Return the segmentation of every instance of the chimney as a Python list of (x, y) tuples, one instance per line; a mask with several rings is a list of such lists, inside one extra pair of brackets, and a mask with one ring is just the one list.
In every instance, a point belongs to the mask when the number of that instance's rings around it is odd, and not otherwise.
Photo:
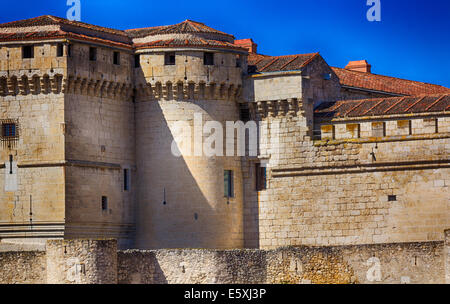
[(346, 67), (345, 68), (345, 69), (355, 71), (363, 72), (367, 73), (371, 73), (371, 65), (365, 60), (360, 60), (358, 61), (350, 61)]
[(252, 39), (243, 39), (239, 40), (235, 40), (234, 43), (234, 44), (247, 49), (249, 53), (257, 53), (257, 44), (252, 41)]

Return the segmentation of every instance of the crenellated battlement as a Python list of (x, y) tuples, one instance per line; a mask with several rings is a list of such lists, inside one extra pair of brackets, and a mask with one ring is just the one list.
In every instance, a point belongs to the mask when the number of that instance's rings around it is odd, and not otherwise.
[(280, 116), (296, 116), (298, 112), (302, 110), (302, 103), (300, 99), (295, 98), (291, 98), (284, 100), (276, 100), (260, 101), (251, 104), (255, 107), (256, 113), (260, 115), (262, 118), (266, 118), (269, 116), (273, 117)]
[(0, 96), (7, 96), (26, 95), (51, 94), (49, 93), (58, 94), (63, 91), (63, 75), (54, 73), (46, 74), (38, 74), (24, 73), (18, 76), (14, 75), (6, 77), (0, 75)]
[(149, 83), (145, 84), (139, 84), (136, 88), (137, 99), (143, 101), (164, 99), (165, 100), (225, 100), (236, 101), (240, 98), (242, 91), (242, 87), (224, 83), (219, 84), (213, 83), (200, 83), (188, 82), (188, 83), (181, 81), (175, 83), (169, 82), (164, 83), (158, 82), (154, 83), (153, 85)]
[(52, 73), (54, 74), (23, 74), (20, 76), (13, 75), (8, 77), (0, 77), (0, 96), (32, 95), (45, 94), (76, 94), (115, 99), (130, 99), (133, 93), (133, 87), (131, 83), (123, 83), (97, 79), (90, 79), (73, 76), (65, 78), (60, 74)]

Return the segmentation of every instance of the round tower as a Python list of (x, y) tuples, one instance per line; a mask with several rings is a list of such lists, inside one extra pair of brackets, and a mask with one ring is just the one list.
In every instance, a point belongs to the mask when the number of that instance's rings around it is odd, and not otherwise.
[[(239, 121), (238, 100), (242, 89), (242, 75), (247, 69), (247, 51), (233, 44), (234, 36), (210, 28), (201, 23), (187, 20), (175, 25), (133, 30), (128, 30), (136, 47), (135, 68), (136, 96), (136, 147), (138, 186), (136, 246), (143, 249), (162, 248), (243, 248), (243, 197), (241, 160), (240, 156), (211, 156), (204, 153), (202, 145), (213, 132), (203, 134), (203, 140), (198, 138), (198, 131), (210, 122), (223, 126), (223, 143), (225, 148), (225, 138), (234, 134), (226, 134), (226, 121)], [(173, 142), (181, 138), (191, 146), (179, 155), (173, 153)], [(184, 122), (185, 128), (179, 128), (180, 121)]]

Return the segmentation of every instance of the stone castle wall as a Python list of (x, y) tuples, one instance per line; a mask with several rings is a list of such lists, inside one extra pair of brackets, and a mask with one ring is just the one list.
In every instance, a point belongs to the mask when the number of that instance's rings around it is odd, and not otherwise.
[(448, 272), (448, 242), (428, 242), (320, 247), (289, 247), (272, 250), (243, 249), (225, 250), (191, 249), (137, 250), (117, 251), (117, 242), (113, 240), (68, 240), (47, 241), (46, 251), (12, 252), (0, 252), (0, 282), (5, 284), (18, 283), (101, 284), (232, 284), (371, 284), (445, 283)]
[(0, 46), (0, 122), (17, 124), (18, 139), (1, 141), (0, 158), (1, 173), (0, 178), (0, 202), (0, 238), (49, 237), (62, 236), (65, 212), (64, 201), (65, 197), (64, 180), (64, 134), (65, 130), (64, 111), (64, 96), (62, 92), (62, 77), (65, 73), (66, 61), (64, 57), (56, 57), (57, 44), (53, 43), (36, 44), (34, 48), (35, 59), (22, 59), (22, 48), (18, 45)]
[[(389, 133), (385, 137), (362, 140), (345, 139), (332, 141), (322, 140), (313, 141), (309, 135), (312, 126), (307, 123), (307, 118), (301, 114), (296, 116), (268, 115), (263, 121), (273, 136), (261, 145), (262, 154), (270, 155), (268, 189), (260, 192), (259, 227), (261, 248), (275, 248), (279, 246), (300, 245), (334, 245), (424, 241), (442, 241), (444, 236), (442, 232), (449, 224), (449, 183), (447, 118), (439, 118), (442, 126), (439, 133), (422, 134), (416, 137), (396, 137)], [(389, 132), (396, 131), (389, 128)]]

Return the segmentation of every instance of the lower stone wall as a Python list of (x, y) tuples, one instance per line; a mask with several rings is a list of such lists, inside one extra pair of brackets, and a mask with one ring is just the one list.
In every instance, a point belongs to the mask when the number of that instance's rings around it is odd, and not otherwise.
[(10, 251), (12, 252), (0, 252), (0, 284), (39, 284), (46, 283), (46, 277), (47, 273), (46, 268), (46, 253), (43, 251), (28, 251), (16, 252)]
[(315, 284), (388, 283), (398, 284), (403, 283), (444, 283), (445, 272), (444, 261), (444, 242), (428, 242), (426, 243), (413, 243), (320, 247), (281, 248), (274, 250), (228, 250), (224, 251), (206, 250), (181, 250), (122, 251), (118, 253), (118, 283), (123, 284), (177, 284), (181, 283), (200, 284), (250, 284), (292, 284), (311, 283)]
[(46, 251), (0, 252), (0, 284), (30, 283), (99, 284), (274, 284), (379, 284), (450, 283), (450, 230), (446, 232), (446, 242), (427, 242), (323, 247), (289, 247), (270, 250), (246, 249), (227, 250), (187, 249), (135, 250), (117, 251), (117, 240), (53, 240), (47, 242)]

